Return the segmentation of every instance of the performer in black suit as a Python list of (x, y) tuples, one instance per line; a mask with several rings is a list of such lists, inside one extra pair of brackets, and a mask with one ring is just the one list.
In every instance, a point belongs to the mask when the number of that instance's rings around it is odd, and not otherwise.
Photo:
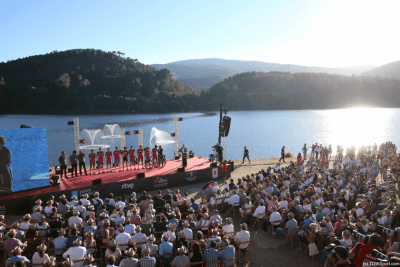
[(12, 192), (12, 185), (13, 177), (11, 165), (11, 160), (12, 154), (10, 150), (6, 147), (5, 146), (5, 141), (6, 141), (4, 136), (0, 136), (0, 189), (6, 190)]
[(183, 145), (180, 152), (181, 152), (182, 158), (182, 165), (183, 167), (187, 167), (187, 147), (186, 149), (185, 145)]

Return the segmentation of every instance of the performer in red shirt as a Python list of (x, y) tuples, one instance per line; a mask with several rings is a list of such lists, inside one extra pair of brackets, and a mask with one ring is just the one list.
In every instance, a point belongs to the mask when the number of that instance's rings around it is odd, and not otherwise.
[(99, 173), (100, 175), (101, 169), (104, 173), (103, 168), (103, 162), (104, 152), (100, 150), (102, 149), (100, 147), (98, 153), (97, 151), (98, 164)]
[[(89, 155), (90, 166), (90, 170), (89, 170), (91, 174), (94, 174), (95, 174), (95, 166), (96, 154), (95, 154), (93, 149), (92, 149), (90, 154)], [(92, 172), (92, 167), (93, 169), (93, 173)]]
[(144, 154), (145, 152), (146, 161), (149, 162), (150, 162), (150, 152), (148, 146), (147, 148), (146, 146), (145, 150)]
[[(142, 170), (143, 168), (143, 153), (144, 151), (141, 145), (140, 144), (138, 151), (137, 149), (138, 159), (138, 166), (141, 161), (142, 163)], [(138, 167), (139, 169), (139, 166)]]
[(114, 170), (116, 173), (116, 167), (118, 166), (120, 170), (120, 150), (119, 152), (118, 147), (115, 147), (115, 151), (113, 152), (114, 158)]
[(122, 172), (124, 169), (125, 164), (127, 167), (128, 165), (128, 152), (126, 147), (123, 148), (125, 149), (121, 152), (123, 161), (122, 164)]
[(135, 149), (134, 151), (133, 146), (131, 146), (129, 151), (128, 152), (128, 153), (130, 157), (130, 161), (129, 170), (131, 169), (131, 165), (133, 164), (135, 169), (136, 169), (135, 152)]
[(157, 160), (157, 153), (158, 147), (156, 144), (155, 146), (152, 150), (152, 155), (154, 164)]
[(111, 153), (110, 148), (107, 148), (106, 156), (107, 160), (107, 164), (106, 169), (107, 167), (107, 172), (111, 172), (112, 170), (112, 151)]

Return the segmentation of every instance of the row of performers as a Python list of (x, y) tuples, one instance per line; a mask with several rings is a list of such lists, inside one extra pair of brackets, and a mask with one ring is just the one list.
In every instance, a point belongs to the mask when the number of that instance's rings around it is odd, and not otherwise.
[[(106, 168), (107, 172), (112, 171), (112, 159), (114, 156), (114, 167), (119, 167), (122, 165), (122, 171), (126, 165), (130, 169), (139, 169), (141, 163), (143, 169), (144, 156), (146, 161), (150, 161), (152, 155), (153, 160), (164, 157), (163, 153), (163, 149), (160, 144), (160, 146), (155, 145), (155, 147), (151, 151), (151, 156), (150, 151), (148, 147), (144, 148), (141, 145), (136, 152), (132, 145), (128, 151), (126, 146), (122, 151), (118, 150), (118, 146), (114, 148), (116, 149), (112, 152), (109, 147), (105, 153), (100, 147), (98, 152), (94, 154), (94, 150), (91, 150), (91, 153), (89, 154), (90, 168), (90, 172), (95, 171), (95, 164), (97, 159), (98, 168), (100, 172), (103, 170), (104, 161), (104, 157), (106, 157)], [(129, 157), (129, 163), (127, 162)], [(121, 163), (121, 159), (122, 157), (122, 164)]]

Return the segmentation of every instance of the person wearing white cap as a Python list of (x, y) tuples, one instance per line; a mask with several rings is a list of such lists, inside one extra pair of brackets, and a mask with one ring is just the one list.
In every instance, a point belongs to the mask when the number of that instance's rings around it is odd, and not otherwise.
[(150, 248), (146, 247), (144, 247), (144, 249), (142, 251), (143, 256), (142, 257), (139, 261), (139, 266), (144, 267), (155, 267), (156, 263), (156, 259), (153, 257), (151, 257), (149, 256), (151, 251)]
[(135, 229), (136, 232), (135, 235), (132, 236), (134, 239), (136, 243), (145, 243), (147, 238), (145, 234), (143, 233), (141, 233), (142, 228), (139, 226), (138, 225)]
[(170, 222), (167, 226), (167, 231), (162, 234), (162, 238), (163, 237), (166, 235), (168, 235), (168, 238), (170, 242), (174, 242), (176, 239), (176, 235), (174, 231), (175, 229), (175, 224), (171, 223)]
[(78, 227), (82, 226), (83, 222), (83, 220), (79, 217), (80, 213), (79, 211), (75, 210), (73, 213), (74, 216), (73, 216), (68, 219), (68, 225), (71, 226), (72, 224), (76, 224)]
[(32, 264), (42, 264), (46, 261), (50, 259), (48, 255), (45, 253), (47, 249), (47, 247), (43, 242), (41, 245), (37, 247), (37, 253), (36, 251), (32, 257)]
[[(73, 261), (77, 261), (86, 257), (87, 255), (87, 251), (85, 247), (81, 246), (83, 244), (82, 243), (81, 239), (77, 239), (73, 242), (74, 246), (69, 248), (63, 255), (64, 260), (65, 259), (69, 258)], [(82, 261), (80, 262), (78, 262), (73, 265), (74, 267), (78, 267), (83, 266), (84, 262)]]
[(131, 248), (126, 250), (125, 251), (126, 258), (122, 260), (119, 266), (120, 267), (137, 267), (139, 266), (138, 259), (132, 257), (136, 254), (135, 251)]
[(147, 243), (141, 246), (142, 250), (146, 247), (148, 247), (149, 248), (151, 252), (150, 251), (150, 256), (156, 257), (155, 256), (157, 255), (158, 247), (155, 243), (154, 245), (153, 243), (155, 240), (155, 238), (153, 234), (152, 234), (148, 237), (147, 238)]
[(128, 241), (131, 237), (131, 235), (125, 232), (125, 230), (124, 226), (120, 225), (118, 228), (117, 237), (116, 235), (115, 239), (119, 246), (122, 252), (123, 251), (127, 248), (127, 246)]
[(89, 196), (86, 192), (80, 200), (81, 202), (82, 200), (82, 205), (86, 207), (88, 207), (90, 205), (90, 201), (88, 200)]

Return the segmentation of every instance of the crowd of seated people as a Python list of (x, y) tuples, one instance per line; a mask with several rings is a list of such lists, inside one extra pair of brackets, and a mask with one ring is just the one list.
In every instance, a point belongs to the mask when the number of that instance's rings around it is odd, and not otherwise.
[(79, 200), (75, 195), (69, 200), (63, 195), (56, 201), (53, 196), (46, 203), (46, 207), (42, 207), (42, 200), (37, 200), (30, 214), (26, 214), (21, 220), (9, 225), (4, 224), (4, 216), (0, 216), (0, 221), (2, 225), (1, 242), (5, 252), (3, 258), (5, 266), (14, 265), (21, 259), (27, 265), (39, 266), (63, 264), (77, 267), (91, 265), (104, 266), (156, 266), (187, 266), (192, 263), (197, 263), (191, 266), (233, 266), (236, 259), (237, 251), (245, 251), (248, 247), (250, 239), (250, 234), (245, 223), (241, 224), (241, 231), (234, 231), (232, 218), (227, 218), (224, 224), (217, 209), (209, 209), (207, 202), (199, 203), (193, 198), (189, 199), (187, 193), (182, 197), (178, 189), (172, 195), (169, 189), (163, 194), (160, 190), (155, 198), (145, 192), (139, 197), (133, 192), (130, 198), (116, 197), (112, 194), (103, 200), (97, 191), (91, 199), (87, 193)]

